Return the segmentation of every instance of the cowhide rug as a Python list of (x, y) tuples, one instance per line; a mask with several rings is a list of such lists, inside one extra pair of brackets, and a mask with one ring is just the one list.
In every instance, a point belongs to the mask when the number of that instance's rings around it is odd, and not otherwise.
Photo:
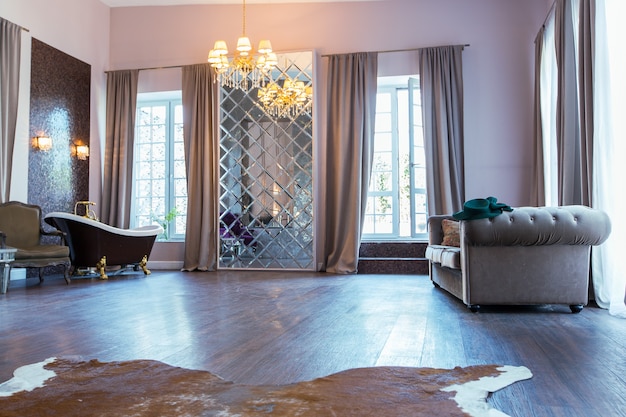
[(18, 368), (12, 379), (0, 384), (0, 416), (177, 416), (218, 416), (223, 417), (286, 416), (378, 416), (507, 416), (490, 407), (486, 400), (488, 395), (515, 382), (533, 377), (526, 367), (484, 365), (449, 370), (441, 369), (398, 367), (377, 367), (352, 369), (310, 381), (278, 386), (264, 385), (256, 386), (237, 384), (227, 381), (207, 371), (191, 370), (171, 366), (157, 361), (143, 360), (104, 363), (96, 360), (82, 361), (65, 358), (51, 358), (43, 362)]

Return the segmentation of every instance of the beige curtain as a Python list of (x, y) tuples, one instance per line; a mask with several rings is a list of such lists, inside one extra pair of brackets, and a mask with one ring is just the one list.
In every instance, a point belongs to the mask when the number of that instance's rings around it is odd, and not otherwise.
[(324, 267), (327, 272), (336, 273), (355, 273), (357, 269), (359, 248), (366, 205), (373, 153), (374, 126), (376, 107), (378, 54), (373, 52), (329, 55), (328, 74), (327, 141), (325, 158), (326, 168), (325, 228)]
[(9, 201), (10, 197), (11, 176), (17, 121), (19, 89), (21, 41), (21, 27), (4, 19), (0, 18), (0, 204)]
[(535, 68), (534, 75), (535, 79), (534, 88), (534, 106), (533, 129), (534, 133), (533, 142), (533, 147), (532, 172), (533, 178), (531, 186), (530, 204), (534, 206), (542, 206), (546, 205), (545, 192), (544, 161), (543, 146), (542, 112), (541, 103), (541, 63), (543, 51), (543, 43), (545, 27), (543, 25), (535, 39)]
[(106, 139), (104, 160), (103, 189), (101, 213), (101, 220), (112, 226), (122, 228), (129, 228), (131, 207), (133, 159), (137, 94), (138, 70), (111, 71), (107, 75), (106, 119)]
[(217, 169), (219, 136), (217, 123), (219, 106), (217, 100), (219, 88), (214, 84), (212, 70), (209, 64), (183, 66), (182, 75), (183, 128), (184, 134), (188, 196), (187, 219), (183, 271), (199, 270), (204, 271), (212, 271), (216, 269), (217, 257), (217, 208), (219, 197), (216, 175)]
[(420, 73), (420, 86), (422, 98), (422, 109), (427, 173), (428, 211), (430, 215), (451, 213), (461, 210), (465, 199), (464, 146), (462, 51), (463, 45), (419, 49)]

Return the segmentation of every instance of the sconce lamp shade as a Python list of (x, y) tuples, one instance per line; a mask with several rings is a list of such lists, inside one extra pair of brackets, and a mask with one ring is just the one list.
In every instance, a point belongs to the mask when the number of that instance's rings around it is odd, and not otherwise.
[(34, 138), (33, 139), (33, 144), (34, 148), (35, 148), (42, 151), (47, 151), (51, 149), (52, 147), (52, 140), (49, 136), (45, 136), (41, 135), (43, 136), (38, 136)]
[(72, 147), (72, 155), (76, 157), (77, 159), (82, 160), (86, 160), (89, 156), (89, 146), (84, 144), (72, 144), (71, 149)]
[(81, 160), (86, 160), (89, 156), (89, 147), (86, 145), (78, 145), (77, 144), (76, 149), (77, 158)]

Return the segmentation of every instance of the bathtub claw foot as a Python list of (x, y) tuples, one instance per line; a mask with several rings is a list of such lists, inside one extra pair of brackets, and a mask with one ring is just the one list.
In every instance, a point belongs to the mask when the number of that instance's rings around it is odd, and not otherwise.
[(105, 270), (106, 266), (106, 256), (104, 256), (96, 263), (96, 268), (100, 274), (100, 279), (106, 280), (108, 277)]
[(151, 273), (151, 272), (147, 267), (147, 255), (144, 255), (144, 256), (139, 264), (139, 266), (143, 271), (145, 275), (150, 275)]

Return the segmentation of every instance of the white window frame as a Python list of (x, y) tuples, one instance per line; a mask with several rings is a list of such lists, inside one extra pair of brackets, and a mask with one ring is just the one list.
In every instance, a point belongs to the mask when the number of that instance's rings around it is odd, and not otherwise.
[[(426, 194), (426, 188), (415, 188), (415, 181), (413, 177), (414, 166), (424, 167), (416, 164), (414, 140), (414, 126), (421, 127), (421, 122), (417, 121), (412, 117), (407, 118), (406, 132), (409, 136), (409, 167), (411, 171), (410, 182), (410, 200), (409, 204), (411, 227), (410, 234), (404, 233), (400, 226), (400, 165), (399, 161), (400, 155), (400, 141), (398, 99), (398, 92), (403, 89), (410, 97), (409, 79), (417, 76), (406, 76), (390, 79), (379, 78), (379, 85), (377, 94), (391, 94), (391, 131), (379, 131), (380, 126), (376, 126), (376, 133), (383, 133), (392, 137), (391, 150), (393, 162), (391, 176), (392, 188), (388, 191), (369, 191), (367, 197), (388, 196), (393, 200), (391, 213), (392, 219), (392, 229), (390, 233), (363, 233), (362, 241), (392, 241), (397, 240), (424, 241), (428, 239), (426, 230), (422, 233), (417, 233), (415, 201), (415, 194)], [(365, 218), (377, 215), (376, 210), (369, 207)], [(412, 110), (412, 100), (407, 101), (409, 115)], [(372, 181), (376, 178), (376, 172), (372, 171)]]
[[(165, 240), (169, 241), (184, 240), (185, 236), (184, 230), (186, 217), (186, 210), (182, 210), (181, 206), (186, 207), (186, 196), (176, 195), (174, 150), (175, 124), (174, 119), (176, 106), (182, 106), (182, 98), (180, 90), (171, 92), (147, 93), (138, 94), (137, 105), (136, 129), (133, 168), (133, 186), (131, 210), (131, 227), (137, 227), (156, 222), (166, 227), (167, 233), (159, 236), (159, 240)], [(152, 201), (150, 205), (151, 213), (139, 213), (138, 202), (138, 169), (140, 149), (143, 145), (140, 139), (139, 132), (141, 120), (139, 111), (143, 107), (155, 107), (158, 106), (167, 106), (165, 141), (165, 172), (162, 177), (165, 181), (163, 202)], [(165, 216), (176, 206), (178, 213), (174, 219), (167, 221)], [(160, 197), (150, 197), (156, 201)], [(162, 210), (154, 208), (162, 206)], [(158, 176), (151, 176), (158, 180)]]

